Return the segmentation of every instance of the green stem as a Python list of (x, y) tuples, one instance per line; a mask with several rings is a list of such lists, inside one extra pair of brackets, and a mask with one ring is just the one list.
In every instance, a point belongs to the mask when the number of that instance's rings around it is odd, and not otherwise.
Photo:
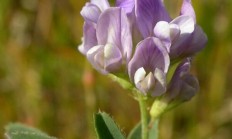
[(149, 126), (149, 127), (151, 131), (149, 134), (149, 137), (152, 136), (152, 139), (158, 139), (159, 137), (159, 128), (158, 130), (159, 123), (159, 119), (154, 120), (154, 119), (150, 121)]
[(158, 118), (155, 122), (155, 126), (154, 124), (155, 128), (155, 136), (156, 134), (155, 139), (157, 139), (159, 138), (159, 127), (158, 129), (159, 125), (159, 120)]
[(140, 94), (138, 98), (140, 110), (141, 115), (141, 119), (142, 135), (142, 139), (148, 139), (148, 116), (147, 107), (147, 103), (145, 97), (141, 95)]

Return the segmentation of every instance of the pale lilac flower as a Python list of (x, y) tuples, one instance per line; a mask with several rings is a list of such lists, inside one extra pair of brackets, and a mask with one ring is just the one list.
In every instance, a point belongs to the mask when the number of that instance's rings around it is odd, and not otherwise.
[(126, 65), (129, 61), (131, 56), (132, 48), (132, 44), (131, 33), (128, 19), (126, 15), (126, 14), (122, 8), (109, 8), (103, 12), (99, 18), (97, 23), (96, 30), (97, 45), (93, 46), (87, 52), (87, 57), (88, 59), (95, 68), (99, 71), (104, 74), (106, 74), (110, 72), (116, 72), (122, 68), (123, 68), (122, 65)]
[[(170, 56), (173, 52), (173, 49), (177, 49), (178, 50), (179, 45), (184, 42), (189, 38), (191, 34), (194, 30), (194, 21), (192, 17), (183, 15), (176, 18), (169, 23), (165, 21), (159, 21), (154, 28), (154, 35), (160, 39), (164, 44), (167, 49), (170, 53)], [(177, 44), (178, 43), (177, 47), (175, 44)], [(173, 48), (176, 47), (178, 48)]]
[(142, 41), (137, 45), (135, 53), (133, 57), (129, 63), (128, 68), (129, 76), (131, 80), (141, 92), (145, 94), (149, 94), (152, 96), (159, 96), (165, 92), (166, 90), (166, 74), (168, 70), (170, 62), (169, 58), (168, 53), (163, 45), (159, 39), (152, 37), (150, 37)]
[(180, 16), (176, 18), (169, 22), (168, 20), (160, 21), (155, 25), (154, 30), (154, 35), (162, 40), (170, 54), (171, 61), (172, 60), (179, 60), (185, 57), (193, 56), (196, 53), (203, 49), (207, 41), (207, 37), (201, 28), (196, 24), (196, 20), (195, 13), (191, 4), (191, 0), (183, 0), (182, 8), (181, 9)]
[(87, 51), (94, 46), (98, 44), (96, 34), (96, 28), (98, 20), (102, 12), (109, 8), (110, 6), (108, 2), (108, 0), (92, 0), (84, 6), (81, 11), (81, 14), (85, 20), (83, 28), (83, 36), (82, 40), (83, 42), (78, 48), (81, 53), (85, 55), (86, 55)]
[(190, 67), (191, 65), (189, 57), (180, 63), (175, 72), (172, 78), (168, 88), (167, 95), (167, 99), (170, 101), (176, 99), (174, 100), (185, 101), (190, 100), (199, 90), (199, 84), (197, 78), (190, 74)]
[(193, 56), (196, 53), (203, 49), (207, 41), (207, 37), (200, 27), (196, 23), (196, 19), (194, 10), (191, 4), (191, 0), (184, 0), (180, 12), (180, 16), (176, 17), (175, 19), (171, 19), (169, 15), (164, 6), (163, 0), (135, 0), (135, 13), (136, 23), (137, 27), (144, 38), (154, 36), (160, 39), (164, 44), (168, 51), (170, 55), (171, 60), (179, 60), (185, 57)]
[[(207, 41), (207, 37), (201, 28), (196, 23), (196, 16), (190, 0), (183, 0), (183, 1), (179, 16), (173, 19), (169, 15), (164, 5), (163, 0), (116, 0), (116, 5), (112, 8), (107, 0), (92, 0), (84, 6), (81, 12), (81, 14), (85, 20), (83, 38), (83, 42), (78, 48), (80, 52), (87, 56), (88, 59), (95, 69), (104, 74), (113, 73), (124, 71), (127, 67), (130, 80), (140, 92), (146, 95), (159, 96), (166, 92), (167, 89), (166, 76), (171, 62), (179, 61), (192, 56), (204, 48)], [(179, 95), (183, 93), (187, 85), (194, 85), (196, 90), (198, 83), (196, 78), (183, 69), (187, 69), (186, 61), (179, 66), (169, 86), (169, 91)], [(174, 91), (175, 86), (181, 86)]]
[(207, 41), (207, 37), (198, 25), (196, 25), (196, 20), (195, 13), (191, 4), (191, 0), (183, 0), (181, 11), (179, 16), (172, 20), (169, 15), (164, 6), (163, 0), (135, 0), (135, 23), (137, 28), (132, 28), (135, 30), (138, 28), (141, 34), (144, 39), (136, 47), (134, 55), (129, 63), (128, 70), (129, 75), (131, 80), (135, 85), (138, 90), (145, 94), (150, 94), (153, 96), (158, 96), (166, 92), (166, 74), (169, 67), (170, 58), (172, 60), (180, 59), (191, 56), (202, 49)]
[[(101, 14), (109, 8), (110, 8), (110, 4), (109, 4), (108, 0), (91, 0), (91, 1), (85, 4), (80, 13), (84, 19), (85, 21), (83, 27), (83, 36), (82, 40), (83, 42), (78, 48), (81, 53), (85, 55), (86, 55), (87, 51), (94, 46), (98, 45), (98, 43), (96, 33), (96, 28), (98, 20)], [(116, 3), (116, 7), (120, 7), (123, 8), (126, 13), (128, 13), (132, 12), (133, 7), (134, 3), (134, 0), (117, 0)]]
[[(88, 59), (95, 69), (104, 74), (116, 72), (126, 68), (126, 66), (129, 61), (131, 57), (132, 51), (132, 42), (130, 25), (129, 20), (126, 14), (132, 12), (133, 6), (134, 5), (130, 3), (135, 3), (131, 0), (119, 0), (115, 3), (117, 7), (110, 7), (108, 0), (91, 0), (91, 2), (86, 4), (82, 9), (81, 14), (85, 20), (83, 31), (84, 29), (83, 38), (83, 42), (78, 48), (81, 53), (87, 56)], [(123, 64), (125, 67), (122, 67)]]

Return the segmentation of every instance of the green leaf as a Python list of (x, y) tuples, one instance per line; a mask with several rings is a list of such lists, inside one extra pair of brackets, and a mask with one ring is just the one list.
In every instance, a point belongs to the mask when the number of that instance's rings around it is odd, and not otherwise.
[(131, 131), (128, 136), (127, 139), (141, 139), (141, 123), (139, 122)]
[(99, 139), (125, 139), (125, 138), (121, 132), (121, 131), (110, 116), (107, 114), (103, 112), (95, 114), (94, 118), (95, 120), (95, 128)]
[(6, 132), (5, 135), (7, 139), (57, 139), (54, 137), (48, 136), (48, 135), (39, 130), (22, 124), (18, 123), (14, 123), (7, 125), (5, 128)]

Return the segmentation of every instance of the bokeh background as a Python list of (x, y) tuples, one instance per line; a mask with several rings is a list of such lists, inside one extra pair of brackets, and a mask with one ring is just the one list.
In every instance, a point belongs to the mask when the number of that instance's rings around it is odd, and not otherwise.
[[(0, 0), (0, 135), (3, 139), (4, 130), (4, 126), (11, 122), (21, 122), (38, 128), (46, 132), (51, 135), (64, 139), (92, 139), (96, 138), (93, 128), (93, 122), (92, 118), (94, 113), (100, 110), (110, 113), (123, 130), (126, 135), (139, 120), (139, 111), (137, 102), (124, 90), (117, 84), (113, 82), (107, 77), (100, 74), (94, 70), (86, 60), (84, 56), (77, 51), (77, 47), (81, 42), (83, 20), (79, 13), (86, 1), (84, 0)], [(232, 139), (232, 25), (232, 0), (192, 0), (197, 16), (197, 21), (202, 27), (208, 36), (209, 41), (206, 48), (194, 58), (192, 69), (192, 73), (198, 76), (201, 88), (200, 92), (190, 101), (169, 112), (161, 118), (160, 125), (160, 139)], [(165, 0), (166, 6), (172, 17), (177, 16), (181, 5), (181, 0)]]

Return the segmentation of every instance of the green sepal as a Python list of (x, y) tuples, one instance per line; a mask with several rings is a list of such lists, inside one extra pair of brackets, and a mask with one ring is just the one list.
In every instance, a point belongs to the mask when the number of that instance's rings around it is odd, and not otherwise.
[(160, 99), (156, 99), (153, 103), (150, 110), (150, 114), (151, 118), (153, 121), (160, 118), (160, 116), (169, 111), (175, 108), (184, 102), (185, 101), (177, 100), (173, 100), (169, 102), (164, 98), (161, 97)]
[(10, 123), (12, 124), (8, 124), (5, 128), (5, 131), (6, 129), (5, 135), (7, 139), (57, 139), (54, 137), (48, 136), (48, 135), (41, 131), (35, 128), (31, 127), (18, 123)]
[(100, 112), (94, 115), (95, 125), (95, 129), (97, 133), (98, 139), (125, 139), (125, 138), (122, 133), (121, 131), (113, 120), (109, 115), (104, 112)]

